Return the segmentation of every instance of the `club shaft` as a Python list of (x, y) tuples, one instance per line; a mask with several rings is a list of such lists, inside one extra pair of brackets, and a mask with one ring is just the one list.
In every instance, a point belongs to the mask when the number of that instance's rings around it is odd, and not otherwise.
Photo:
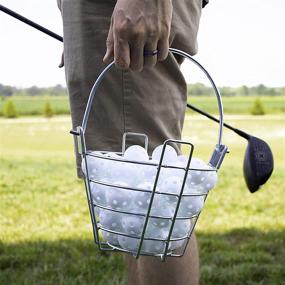
[[(200, 109), (188, 103), (187, 102), (187, 107), (200, 114), (218, 123), (220, 122), (220, 120), (211, 115)], [(246, 139), (250, 139), (248, 138), (251, 136), (246, 133), (226, 123), (222, 124), (227, 128), (233, 131), (239, 135)]]
[(53, 32), (38, 24), (23, 16), (15, 12), (0, 4), (0, 10), (7, 14), (32, 27), (42, 32), (59, 41), (63, 42), (63, 37)]

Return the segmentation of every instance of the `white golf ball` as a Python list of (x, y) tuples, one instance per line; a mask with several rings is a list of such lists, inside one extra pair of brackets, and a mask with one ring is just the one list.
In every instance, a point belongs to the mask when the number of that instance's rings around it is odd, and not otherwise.
[[(123, 158), (115, 153), (111, 152), (110, 152), (106, 154), (106, 157), (109, 159), (106, 159), (105, 164), (105, 168), (106, 178), (111, 181), (110, 177), (111, 177), (113, 173), (113, 169), (118, 169), (123, 160)], [(117, 160), (112, 160), (115, 159)]]
[(106, 204), (106, 198), (105, 194), (108, 189), (108, 186), (105, 186), (101, 184), (97, 184), (93, 183), (91, 185), (91, 192), (92, 198), (94, 202), (96, 205), (105, 206)]
[[(160, 190), (161, 188), (161, 192), (171, 194), (179, 195), (181, 191), (182, 185), (182, 181), (181, 179), (174, 176), (170, 177), (169, 177), (163, 181)], [(167, 201), (168, 201), (171, 203), (176, 203), (178, 198), (177, 196), (169, 195), (165, 195)]]
[[(182, 180), (183, 180), (186, 173), (186, 170), (178, 168), (169, 168), (167, 169), (168, 173), (168, 177), (170, 176), (174, 176), (181, 179)], [(183, 163), (179, 162), (175, 162), (171, 165), (178, 167), (183, 167), (183, 168), (185, 167)]]
[(126, 250), (133, 252), (136, 252), (138, 248), (140, 240), (139, 238), (134, 238), (121, 235), (118, 237), (118, 241), (121, 247)]
[(185, 196), (187, 197), (182, 197), (179, 207), (178, 214), (179, 217), (186, 217), (190, 218), (195, 215), (199, 214), (199, 213), (202, 209), (204, 205), (204, 196)]
[(140, 216), (136, 216), (132, 215), (122, 214), (122, 225), (124, 233), (129, 235), (136, 236), (140, 236), (142, 232), (144, 224), (144, 217)]
[(118, 232), (120, 232), (122, 231), (121, 214), (119, 213), (103, 209), (101, 209), (100, 212), (99, 217), (100, 223), (104, 229), (111, 230)]
[(125, 163), (121, 161), (109, 160), (107, 162), (107, 166), (108, 172), (107, 170), (108, 175), (107, 176), (108, 180), (113, 182), (116, 181), (124, 181), (124, 179), (126, 176), (127, 175), (124, 168), (125, 164)]
[(154, 224), (148, 223), (147, 228), (145, 234), (145, 238), (154, 238), (159, 239), (163, 241), (164, 239), (165, 241), (168, 236), (168, 232), (167, 229), (162, 228), (158, 228), (153, 225)]
[(145, 240), (143, 243), (143, 252), (151, 254), (160, 254), (164, 253), (165, 247), (165, 243), (163, 241), (149, 240)]
[[(163, 159), (163, 164), (169, 164), (176, 161), (177, 159), (177, 153), (175, 149), (169, 145), (166, 145), (166, 146)], [(164, 145), (158, 145), (153, 151), (152, 156), (152, 160), (160, 161)]]
[(168, 207), (164, 204), (163, 206), (163, 204), (159, 207), (152, 207), (150, 214), (154, 216), (161, 217), (163, 218), (150, 218), (150, 221), (153, 226), (160, 228), (166, 228), (169, 226), (170, 222), (170, 220), (173, 216), (174, 212), (174, 208), (170, 207)]
[(112, 173), (111, 175), (112, 181), (122, 181), (126, 183), (131, 187), (135, 187), (137, 184), (141, 175), (141, 174), (138, 168), (134, 165), (129, 163), (124, 162), (122, 163), (121, 163), (115, 167), (112, 168)]
[(99, 217), (100, 212), (100, 208), (95, 206), (94, 208), (94, 212), (96, 217)]
[(118, 246), (119, 245), (118, 238), (119, 235), (111, 233), (106, 231), (102, 231), (102, 235), (106, 241), (110, 244), (114, 246)]
[[(145, 240), (144, 239), (142, 247), (141, 252), (148, 253), (152, 254), (150, 253), (156, 254), (163, 253), (164, 249), (164, 242), (161, 241)], [(132, 252), (137, 252), (139, 246), (140, 240), (139, 238), (135, 238), (123, 236), (119, 236), (118, 239), (119, 243), (122, 248)]]
[(174, 225), (172, 233), (171, 238), (184, 238), (180, 240), (171, 241), (170, 246), (171, 249), (174, 250), (179, 248), (183, 246), (191, 230), (191, 220), (187, 219), (188, 220), (176, 220)]
[(149, 224), (146, 231), (145, 236), (145, 238), (150, 238), (159, 239), (157, 240), (144, 240), (143, 246), (143, 250), (148, 253), (158, 254), (161, 253), (161, 254), (164, 253), (166, 243), (165, 242), (168, 236), (169, 232), (165, 229), (156, 227), (151, 224)]
[[(88, 174), (90, 179), (96, 179), (98, 178), (100, 174), (98, 173), (101, 171), (99, 171), (97, 158), (92, 156), (87, 155), (86, 157), (86, 161), (88, 170)], [(82, 171), (86, 177), (86, 174), (87, 176), (85, 161), (85, 159), (82, 159), (81, 166)]]
[(175, 250), (182, 247), (185, 243), (186, 242), (186, 238), (184, 239), (172, 241), (170, 243), (170, 247), (168, 247), (172, 250)]
[(199, 189), (205, 191), (203, 192), (207, 192), (214, 188), (216, 185), (218, 180), (218, 176), (216, 171), (208, 171), (206, 177), (206, 179), (199, 185)]
[[(130, 209), (132, 202), (133, 198), (132, 191), (120, 188), (114, 187), (108, 187), (107, 191), (106, 192), (106, 205), (114, 209), (121, 210), (125, 210)], [(120, 186), (126, 187), (128, 184), (122, 181), (115, 181), (114, 184)]]
[(138, 145), (133, 145), (126, 149), (125, 153), (124, 154), (124, 159), (136, 161), (148, 161), (149, 159), (149, 157), (147, 151), (142, 147)]
[(143, 177), (143, 182), (147, 182), (154, 183), (156, 176), (158, 167), (154, 165), (141, 165), (137, 167), (141, 173)]
[(180, 238), (187, 237), (191, 229), (191, 220), (189, 219), (176, 219), (174, 225), (173, 230), (171, 236), (173, 238)]
[(193, 170), (189, 170), (187, 178), (187, 182), (188, 186), (192, 186), (200, 184), (205, 180), (207, 175), (207, 171), (202, 171), (205, 170), (209, 167), (201, 160), (196, 158), (192, 158), (190, 165), (190, 168), (193, 168)]
[(181, 164), (182, 167), (186, 167), (187, 165), (187, 164), (189, 157), (184, 155), (179, 155), (177, 158), (177, 163)]
[[(133, 197), (134, 203), (136, 207), (135, 209), (140, 213), (146, 213), (149, 206), (152, 193), (153, 189), (153, 184), (150, 182), (145, 182), (138, 185), (137, 188), (144, 190), (148, 190), (150, 192), (138, 191), (133, 191)], [(159, 202), (159, 197), (157, 197), (162, 195), (155, 194), (152, 205), (152, 207), (155, 207)], [(156, 187), (156, 191), (159, 191), (159, 189), (160, 188)]]

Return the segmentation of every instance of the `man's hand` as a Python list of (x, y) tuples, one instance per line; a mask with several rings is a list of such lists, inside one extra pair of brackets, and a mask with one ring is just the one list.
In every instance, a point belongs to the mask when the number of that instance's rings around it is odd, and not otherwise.
[[(118, 0), (114, 9), (108, 36), (106, 42), (107, 50), (103, 60), (107, 64), (113, 57), (118, 68), (125, 69), (130, 68), (135, 71), (141, 71), (144, 66), (152, 67), (159, 61), (165, 60), (168, 54), (170, 29), (172, 16), (172, 0)], [(158, 49), (158, 54), (153, 56), (148, 55), (144, 57), (144, 51), (152, 52)]]

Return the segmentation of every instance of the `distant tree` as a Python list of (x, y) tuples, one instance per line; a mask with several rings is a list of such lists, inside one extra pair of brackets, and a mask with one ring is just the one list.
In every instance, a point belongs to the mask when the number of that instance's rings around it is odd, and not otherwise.
[(66, 88), (65, 88), (59, 84), (57, 85), (56, 85), (50, 89), (50, 95), (56, 95), (54, 96), (65, 95), (66, 93)]
[(268, 88), (263, 84), (258, 84), (260, 85), (256, 86), (256, 94), (261, 95), (266, 95), (268, 92)]
[(51, 118), (54, 114), (54, 112), (52, 108), (50, 103), (47, 101), (44, 106), (43, 113), (44, 117), (49, 118)]
[(30, 87), (26, 89), (26, 93), (31, 96), (40, 95), (41, 95), (42, 91), (43, 91), (42, 88), (40, 88), (36, 86), (31, 86), (33, 87)]
[(253, 105), (251, 109), (251, 114), (254, 115), (264, 115), (265, 113), (265, 111), (262, 103), (260, 99), (261, 98), (256, 98), (256, 99), (253, 103)]
[(0, 95), (4, 97), (8, 97), (12, 95), (14, 93), (14, 89), (13, 87), (0, 84)]
[(225, 87), (221, 87), (220, 90), (222, 95), (225, 96), (235, 96), (236, 94), (236, 90), (235, 88)]
[(243, 95), (247, 96), (251, 94), (250, 93), (249, 87), (245, 86), (247, 85), (242, 85), (244, 86), (241, 86), (238, 93), (239, 95)]
[(212, 91), (211, 89), (212, 88), (207, 86), (202, 83), (196, 83), (189, 85), (188, 91), (188, 95), (201, 95), (199, 96), (206, 95), (210, 95)]
[(15, 106), (13, 101), (10, 99), (9, 99), (5, 101), (3, 108), (3, 113), (4, 117), (9, 118), (16, 118), (18, 115), (16, 108), (16, 106)]

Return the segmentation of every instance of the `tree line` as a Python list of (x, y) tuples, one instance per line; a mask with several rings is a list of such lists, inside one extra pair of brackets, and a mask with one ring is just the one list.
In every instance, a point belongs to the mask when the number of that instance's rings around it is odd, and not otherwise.
[[(67, 91), (66, 88), (60, 85), (56, 85), (51, 87), (43, 88), (35, 86), (30, 87), (26, 88), (17, 88), (12, 86), (0, 84), (0, 97), (7, 97), (15, 95), (19, 96), (23, 95), (34, 96), (49, 95), (54, 96), (58, 96), (67, 95)], [(221, 94), (224, 96), (234, 96), (238, 95), (249, 96), (263, 95), (272, 96), (276, 96), (285, 95), (285, 87), (268, 87), (262, 84), (256, 85), (258, 86), (249, 87), (245, 85), (238, 87), (220, 87)], [(212, 88), (202, 83), (197, 83), (188, 85), (188, 95), (199, 96), (204, 96), (211, 95), (213, 92)]]
[(13, 86), (6, 85), (0, 84), (0, 96), (3, 97), (8, 97), (16, 95), (17, 96), (25, 95), (32, 96), (43, 96), (41, 95), (60, 96), (68, 94), (66, 88), (59, 84), (54, 86), (45, 88), (34, 86), (33, 86), (26, 88), (17, 88)]
[[(222, 95), (225, 96), (235, 96), (239, 95), (246, 96), (254, 96), (259, 95), (274, 96), (278, 96), (285, 95), (285, 87), (268, 87), (262, 84), (258, 84), (260, 85), (249, 87), (245, 85), (238, 87), (220, 87), (219, 89)], [(213, 92), (212, 88), (201, 83), (196, 83), (188, 86), (188, 95), (205, 96), (212, 94)]]

